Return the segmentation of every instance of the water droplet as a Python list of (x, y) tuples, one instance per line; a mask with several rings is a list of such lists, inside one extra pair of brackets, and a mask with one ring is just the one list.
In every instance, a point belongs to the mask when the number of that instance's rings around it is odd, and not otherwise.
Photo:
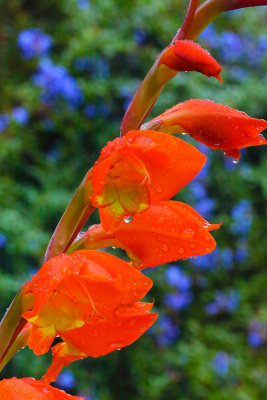
[(264, 135), (263, 134), (259, 134), (258, 136), (264, 139), (265, 139)]
[(163, 223), (165, 219), (162, 215), (159, 219), (159, 222), (162, 223)]
[(131, 216), (127, 216), (129, 217), (126, 217), (123, 219), (125, 223), (131, 223), (133, 219), (133, 217)]
[(186, 135), (188, 134), (185, 132), (180, 133), (185, 136)]
[(161, 186), (157, 186), (159, 187), (156, 187), (156, 192), (161, 193), (163, 190)]
[(183, 254), (184, 253), (184, 249), (183, 248), (179, 248), (178, 251), (179, 254)]
[(162, 245), (162, 250), (164, 251), (168, 251), (168, 246), (165, 244)]
[(195, 243), (191, 243), (190, 246), (191, 249), (193, 249), (197, 246), (196, 245)]
[(182, 232), (182, 238), (185, 239), (189, 239), (194, 237), (195, 236), (195, 232), (191, 229), (190, 228), (188, 229), (184, 229)]
[(111, 248), (115, 250), (117, 248), (115, 246), (111, 246), (113, 247)]
[(233, 163), (236, 164), (240, 163), (239, 162), (239, 159), (233, 159)]

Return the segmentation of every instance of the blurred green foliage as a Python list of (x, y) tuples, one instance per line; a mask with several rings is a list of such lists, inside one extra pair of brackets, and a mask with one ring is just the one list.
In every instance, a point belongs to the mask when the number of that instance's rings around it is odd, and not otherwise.
[[(0, 134), (0, 232), (7, 241), (1, 245), (0, 299), (2, 315), (17, 290), (41, 265), (49, 238), (74, 191), (106, 142), (118, 136), (120, 123), (126, 106), (156, 56), (168, 43), (182, 22), (187, 2), (179, 0), (107, 0), (84, 2), (84, 8), (74, 0), (64, 0), (36, 2), (32, 0), (11, 0), (0, 4), (0, 79), (1, 89), (0, 112), (10, 115), (15, 107), (22, 106), (29, 112), (29, 122), (23, 125), (12, 120)], [(214, 233), (220, 249), (228, 248), (233, 252), (237, 250), (238, 235), (231, 233), (232, 207), (243, 199), (251, 203), (252, 226), (248, 238), (248, 258), (242, 262), (234, 262), (229, 270), (220, 262), (203, 270), (185, 261), (178, 263), (192, 279), (193, 301), (181, 311), (174, 310), (164, 302), (164, 295), (173, 290), (164, 277), (165, 266), (157, 268), (149, 274), (156, 281), (149, 297), (155, 299), (155, 308), (163, 315), (168, 315), (180, 330), (179, 337), (167, 345), (160, 344), (155, 333), (151, 332), (129, 347), (99, 359), (90, 359), (72, 364), (69, 368), (75, 376), (76, 384), (71, 392), (95, 397), (101, 400), (147, 399), (152, 400), (221, 400), (225, 399), (254, 400), (267, 398), (267, 277), (266, 269), (267, 251), (266, 203), (267, 193), (267, 159), (264, 155), (266, 148), (248, 148), (237, 168), (227, 167), (223, 155), (214, 151), (209, 156), (211, 163), (205, 185), (209, 197), (214, 199), (213, 222), (224, 221), (220, 231)], [(223, 85), (196, 73), (180, 74), (167, 86), (153, 109), (152, 117), (176, 103), (191, 98), (207, 98), (245, 111), (253, 117), (266, 118), (267, 62), (266, 54), (256, 63), (256, 49), (247, 45), (267, 36), (266, 10), (261, 7), (228, 13), (214, 23), (218, 36), (225, 30), (242, 36), (247, 57), (228, 60), (222, 57), (221, 46), (214, 49), (213, 54), (223, 66)], [(53, 63), (64, 66), (84, 93), (84, 100), (78, 107), (72, 108), (62, 99), (51, 105), (41, 101), (40, 88), (33, 83), (32, 77), (38, 68), (39, 58), (24, 59), (16, 43), (20, 31), (37, 26), (53, 38), (54, 43), (49, 55)], [(41, 377), (51, 356), (36, 357), (26, 348), (14, 358), (2, 373), (2, 377), (25, 376)], [(219, 290), (228, 293), (231, 289), (240, 293), (239, 305), (234, 311), (207, 314), (206, 307)], [(253, 347), (247, 342), (252, 321), (257, 321), (261, 326), (262, 343)], [(217, 353), (226, 355), (226, 373), (215, 367)], [(193, 200), (189, 189), (185, 188), (176, 198), (192, 205)], [(81, 68), (81, 61), (86, 59), (90, 66)], [(89, 221), (94, 224), (97, 220), (96, 212)]]

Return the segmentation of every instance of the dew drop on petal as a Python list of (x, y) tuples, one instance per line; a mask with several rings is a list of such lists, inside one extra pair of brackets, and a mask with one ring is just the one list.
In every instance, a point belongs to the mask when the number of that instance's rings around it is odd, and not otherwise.
[(161, 186), (157, 186), (156, 188), (156, 192), (161, 193), (163, 190)]
[(185, 136), (186, 135), (188, 134), (185, 132), (180, 133)]
[(179, 248), (178, 250), (179, 254), (183, 254), (184, 253), (184, 249), (183, 248)]
[(194, 237), (195, 236), (195, 232), (191, 229), (189, 227), (188, 229), (184, 229), (182, 232), (182, 238), (185, 239), (190, 239)]
[(162, 245), (162, 250), (164, 251), (168, 251), (168, 246), (165, 244)]
[(123, 219), (125, 223), (131, 223), (133, 219), (133, 217), (131, 216), (127, 216), (129, 217), (126, 217)]
[(115, 250), (117, 248), (115, 246), (111, 246), (113, 247), (111, 248)]
[(239, 159), (233, 159), (233, 163), (236, 164), (240, 163), (239, 162)]

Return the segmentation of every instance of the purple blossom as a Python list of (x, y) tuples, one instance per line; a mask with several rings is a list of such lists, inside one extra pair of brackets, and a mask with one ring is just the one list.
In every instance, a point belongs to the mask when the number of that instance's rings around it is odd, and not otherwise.
[(211, 253), (193, 258), (191, 259), (191, 263), (196, 267), (200, 269), (212, 269), (216, 267), (219, 261), (219, 253), (217, 248), (215, 248)]
[(146, 41), (147, 37), (146, 33), (142, 30), (140, 29), (136, 29), (134, 32), (133, 37), (136, 43), (140, 45), (144, 45), (144, 44)]
[(221, 376), (225, 376), (228, 373), (229, 369), (229, 356), (226, 352), (220, 351), (214, 357), (212, 362), (213, 366), (213, 367), (217, 374)]
[(13, 120), (17, 122), (18, 124), (22, 124), (23, 125), (28, 123), (29, 117), (28, 111), (24, 108), (22, 107), (18, 107), (14, 109), (13, 108), (12, 116)]
[(6, 114), (0, 114), (0, 132), (4, 131), (9, 124), (10, 120), (9, 121), (9, 116)]
[(236, 310), (238, 308), (240, 299), (240, 295), (239, 291), (235, 290), (231, 290), (229, 294), (227, 294), (221, 291), (216, 293), (214, 301), (207, 304), (206, 309), (206, 313), (210, 315), (214, 315), (223, 312), (232, 312)]
[(77, 7), (82, 10), (88, 9), (90, 7), (90, 3), (89, 0), (77, 0)]
[(2, 233), (0, 233), (0, 248), (4, 248), (6, 246), (7, 242), (6, 236)]
[(195, 182), (193, 181), (189, 186), (190, 191), (197, 200), (205, 198), (206, 194), (206, 190), (203, 184), (199, 182)]
[(192, 284), (192, 278), (184, 274), (184, 272), (177, 266), (172, 265), (167, 268), (165, 272), (165, 278), (168, 283), (173, 286), (182, 291), (187, 291), (185, 290), (191, 289), (190, 288)]
[(220, 46), (222, 58), (227, 61), (232, 61), (238, 59), (242, 56), (244, 47), (243, 42), (240, 37), (236, 33), (230, 32), (223, 32), (220, 36), (221, 46)]
[(233, 267), (234, 263), (234, 252), (233, 250), (229, 248), (224, 248), (226, 249), (221, 250), (220, 255), (221, 262), (224, 268), (226, 269), (230, 269)]
[(214, 200), (208, 197), (205, 197), (198, 202), (194, 204), (194, 207), (198, 213), (202, 215), (203, 217), (207, 219), (211, 218), (215, 207), (215, 203)]
[(69, 106), (69, 107), (74, 108), (78, 106), (82, 103), (83, 99), (83, 94), (81, 90), (78, 86), (74, 78), (69, 75), (67, 71), (64, 67), (53, 64), (51, 60), (44, 60), (39, 63), (37, 72), (33, 75), (32, 79), (34, 84), (42, 88), (42, 98), (44, 102), (51, 104), (59, 98), (64, 98)]
[(57, 379), (56, 382), (59, 386), (65, 390), (69, 390), (73, 388), (75, 385), (76, 384), (75, 379), (73, 373), (69, 370), (65, 370), (59, 374)]
[(85, 116), (90, 119), (92, 119), (96, 117), (97, 113), (97, 108), (95, 104), (87, 104), (85, 107), (84, 112)]
[(174, 310), (180, 311), (181, 310), (185, 308), (192, 302), (193, 296), (191, 292), (185, 291), (187, 292), (183, 292), (175, 294), (170, 293), (165, 295), (164, 298), (164, 303), (169, 307)]
[(248, 342), (251, 347), (258, 347), (263, 344), (267, 336), (267, 327), (257, 320), (252, 320), (250, 324), (250, 327), (248, 335)]
[(18, 46), (24, 59), (31, 59), (37, 57), (45, 56), (49, 53), (51, 46), (52, 48), (53, 41), (51, 37), (38, 28), (34, 27), (33, 28), (29, 28), (22, 31), (20, 33), (18, 36), (17, 43)]
[(248, 234), (250, 230), (252, 223), (252, 212), (251, 205), (250, 201), (246, 200), (241, 200), (240, 202), (235, 205), (232, 209), (232, 217), (233, 221), (231, 225), (230, 229), (233, 234), (241, 235), (243, 236)]
[(165, 347), (174, 343), (178, 337), (180, 332), (178, 326), (174, 325), (170, 317), (168, 316), (164, 316), (160, 315), (158, 319), (154, 328), (157, 332), (156, 340), (159, 346)]

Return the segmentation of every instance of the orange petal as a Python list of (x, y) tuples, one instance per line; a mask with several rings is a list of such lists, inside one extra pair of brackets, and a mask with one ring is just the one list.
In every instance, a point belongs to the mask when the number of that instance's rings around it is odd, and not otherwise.
[(87, 324), (83, 327), (72, 331), (64, 332), (63, 339), (69, 344), (70, 344), (88, 356), (97, 357), (107, 354), (115, 350), (129, 345), (139, 338), (155, 321), (158, 315), (154, 313), (149, 313), (150, 306), (144, 306), (144, 303), (138, 303), (131, 306), (119, 308), (107, 321), (101, 321), (96, 325)]
[(178, 40), (172, 45), (170, 45), (160, 58), (159, 65), (164, 64), (168, 67), (177, 71), (197, 71), (207, 76), (208, 77), (213, 76), (221, 81), (220, 73), (222, 69), (216, 60), (205, 50), (198, 44), (192, 41), (188, 40)]
[(194, 139), (199, 141), (210, 148), (223, 150), (226, 154), (236, 159), (240, 159), (240, 153), (239, 149), (252, 146), (266, 144), (267, 142), (260, 134), (263, 130), (267, 128), (267, 121), (250, 117), (244, 113), (226, 106), (205, 100), (192, 99), (182, 103), (178, 104), (146, 124), (145, 125), (164, 132), (174, 133), (176, 131), (189, 133)]
[[(92, 239), (88, 241), (88, 247), (94, 241), (96, 246), (99, 240), (99, 249), (103, 245), (111, 245), (125, 249), (136, 267), (142, 265), (147, 267), (151, 267), (184, 258), (206, 254), (212, 251), (216, 244), (213, 238), (208, 232), (214, 229), (218, 229), (221, 225), (217, 224), (211, 225), (192, 208), (184, 203), (173, 201), (161, 202), (151, 205), (149, 209), (141, 215), (135, 215), (131, 223), (122, 223), (110, 234), (101, 233), (101, 225), (94, 226), (83, 235)], [(86, 242), (82, 243), (86, 246)]]
[(68, 366), (72, 362), (86, 357), (86, 355), (80, 352), (73, 347), (69, 346), (65, 342), (61, 342), (54, 346), (51, 350), (52, 350), (53, 358), (52, 363), (45, 374), (43, 378), (45, 383), (50, 383), (56, 381), (58, 374), (60, 373), (64, 366)]
[(141, 159), (145, 166), (150, 178), (150, 190), (151, 202), (168, 200), (172, 197), (195, 177), (202, 168), (206, 161), (206, 157), (199, 150), (182, 140), (166, 134), (144, 129), (143, 131), (130, 131), (125, 137), (131, 145), (132, 151), (137, 157)]
[(71, 396), (63, 391), (46, 384), (43, 380), (36, 380), (32, 378), (25, 378), (19, 379), (14, 377), (10, 379), (5, 379), (0, 382), (0, 398), (4, 400), (4, 399), (13, 400), (28, 400), (32, 399), (39, 400), (85, 400), (84, 397)]

